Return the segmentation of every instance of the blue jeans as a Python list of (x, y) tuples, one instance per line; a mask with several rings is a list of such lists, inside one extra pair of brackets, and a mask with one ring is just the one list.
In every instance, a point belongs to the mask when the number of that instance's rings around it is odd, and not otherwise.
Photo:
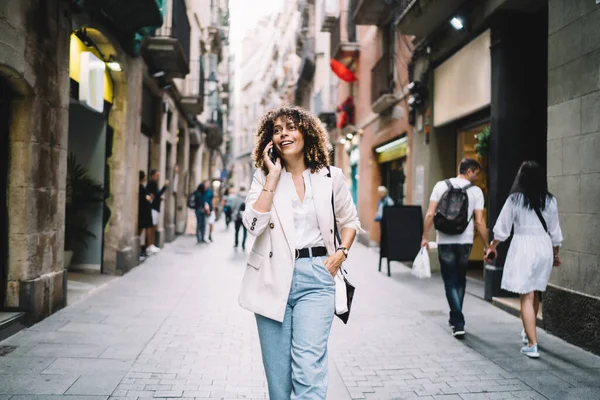
[(328, 380), (327, 367), (327, 345), (335, 309), (335, 287), (333, 278), (324, 265), (324, 257), (296, 259), (291, 288), (283, 323), (272, 320), (257, 314), (256, 318), (262, 353), (263, 363), (266, 371), (270, 400), (279, 400), (301, 399), (305, 400), (318, 399), (322, 400), (326, 398)]
[(458, 328), (464, 328), (465, 323), (464, 316), (462, 312), (466, 286), (466, 274), (468, 262), (472, 247), (472, 244), (441, 244), (437, 246), (441, 272), (444, 283), (446, 296), (450, 309), (450, 314), (449, 323)]
[(196, 233), (197, 241), (199, 242), (204, 241), (205, 229), (206, 214), (204, 210), (205, 209), (196, 209), (195, 212), (196, 217), (197, 221)]

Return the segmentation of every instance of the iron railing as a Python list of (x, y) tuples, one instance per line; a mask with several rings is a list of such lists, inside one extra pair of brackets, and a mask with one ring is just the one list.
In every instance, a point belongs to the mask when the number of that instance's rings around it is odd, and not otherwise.
[(393, 93), (393, 77), (391, 63), (392, 59), (390, 53), (385, 53), (374, 66), (371, 71), (371, 91), (372, 103), (374, 103), (383, 95)]
[(170, 21), (169, 20), (165, 21), (165, 25), (156, 31), (155, 36), (160, 37), (169, 37), (177, 39), (179, 42), (186, 60), (186, 61), (190, 62), (190, 35), (191, 29), (187, 13), (187, 8), (184, 0), (173, 0), (172, 17)]

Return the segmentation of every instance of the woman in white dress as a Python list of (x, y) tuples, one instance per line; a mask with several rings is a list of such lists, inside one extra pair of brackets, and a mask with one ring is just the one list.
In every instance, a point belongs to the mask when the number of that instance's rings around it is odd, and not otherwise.
[(493, 230), (494, 238), (486, 253), (486, 261), (495, 258), (497, 245), (510, 237), (513, 226), (514, 234), (506, 257), (501, 287), (505, 290), (519, 294), (521, 303), (521, 317), (526, 335), (527, 345), (522, 348), (520, 352), (532, 358), (539, 358), (536, 331), (536, 318), (539, 308), (539, 292), (545, 290), (553, 267), (561, 264), (559, 250), (563, 239), (558, 217), (557, 202), (553, 195), (548, 192), (546, 174), (537, 162), (527, 161), (521, 165), (508, 198), (503, 207)]

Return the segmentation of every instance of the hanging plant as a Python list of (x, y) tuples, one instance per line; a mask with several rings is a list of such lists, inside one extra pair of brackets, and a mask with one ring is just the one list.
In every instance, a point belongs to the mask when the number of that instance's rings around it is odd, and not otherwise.
[(475, 146), (475, 149), (479, 158), (485, 158), (489, 153), (489, 144), (491, 131), (489, 126), (477, 135), (478, 142)]

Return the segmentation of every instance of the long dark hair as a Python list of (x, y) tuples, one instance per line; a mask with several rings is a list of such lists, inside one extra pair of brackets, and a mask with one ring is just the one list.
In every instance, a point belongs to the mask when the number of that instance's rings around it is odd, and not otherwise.
[(514, 194), (513, 199), (518, 202), (522, 201), (525, 207), (531, 209), (537, 208), (543, 211), (547, 204), (554, 196), (548, 190), (547, 180), (545, 172), (541, 166), (536, 161), (524, 161), (519, 169), (511, 190), (511, 194)]
[(205, 194), (205, 187), (203, 183), (200, 183), (197, 188), (196, 191), (203, 195)]

